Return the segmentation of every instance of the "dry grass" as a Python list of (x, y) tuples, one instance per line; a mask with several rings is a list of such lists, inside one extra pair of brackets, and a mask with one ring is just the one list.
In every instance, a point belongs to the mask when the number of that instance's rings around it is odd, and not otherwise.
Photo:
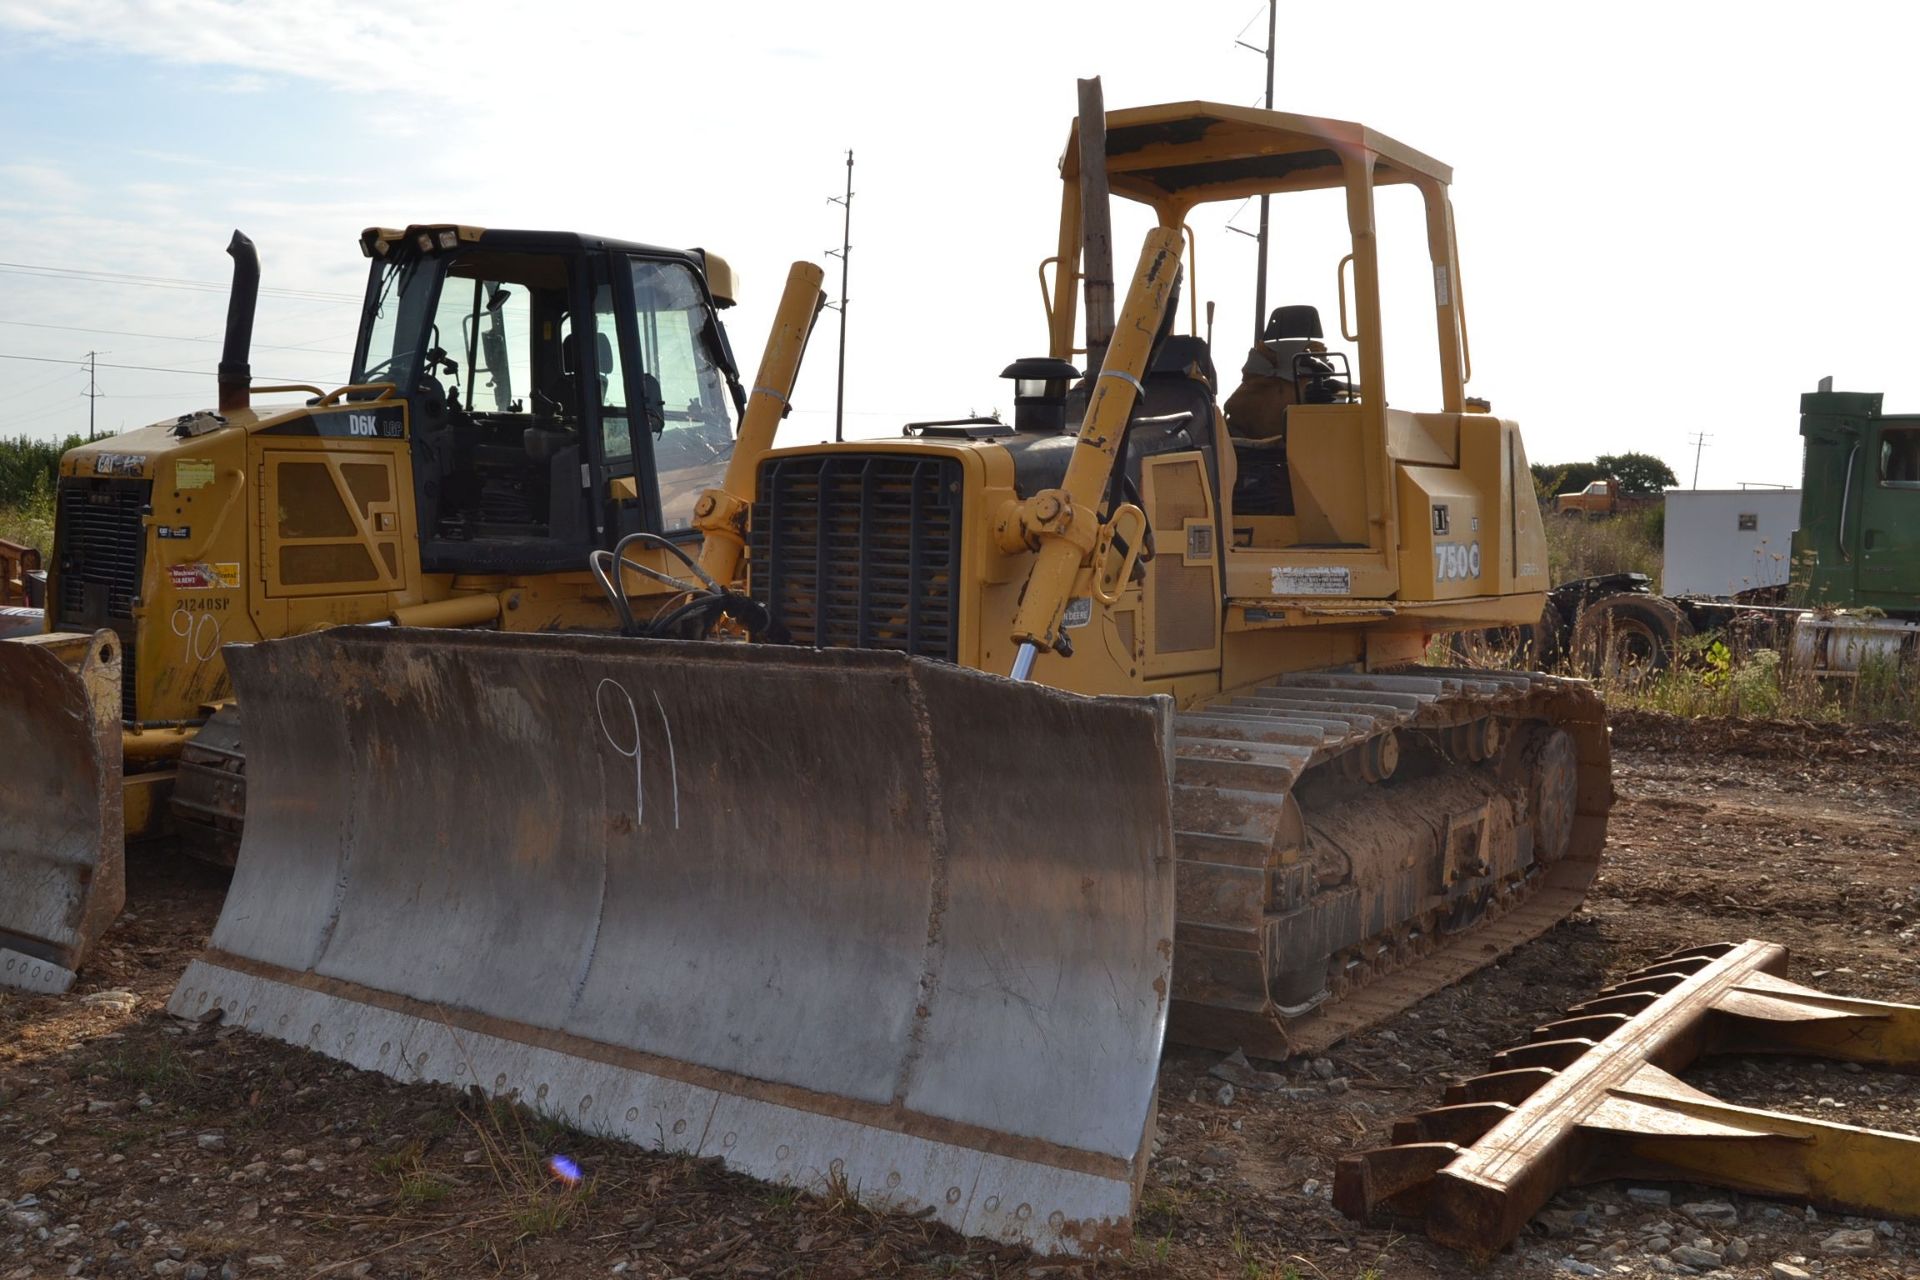
[(1654, 589), (1658, 591), (1663, 559), (1664, 509), (1655, 507), (1595, 521), (1582, 516), (1559, 516), (1549, 512), (1543, 516), (1547, 538), (1550, 580), (1557, 584), (1583, 578), (1621, 572), (1644, 573), (1654, 580)]

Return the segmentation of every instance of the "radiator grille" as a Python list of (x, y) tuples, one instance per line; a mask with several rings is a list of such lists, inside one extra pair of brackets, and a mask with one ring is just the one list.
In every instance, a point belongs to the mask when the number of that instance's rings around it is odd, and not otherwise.
[(56, 530), (58, 589), (52, 604), (56, 629), (81, 630), (112, 629), (121, 639), (123, 717), (137, 720), (135, 705), (136, 663), (133, 605), (139, 596), (146, 552), (143, 519), (150, 505), (150, 481), (64, 476), (57, 491)]
[(957, 460), (889, 454), (832, 454), (770, 459), (761, 467), (749, 538), (751, 594), (771, 612), (773, 639), (797, 645), (886, 649), (953, 661), (958, 658), (962, 470)]

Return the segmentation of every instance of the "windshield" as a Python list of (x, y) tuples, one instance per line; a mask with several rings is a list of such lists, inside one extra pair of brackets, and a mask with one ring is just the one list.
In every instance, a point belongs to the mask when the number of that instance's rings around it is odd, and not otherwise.
[(354, 383), (392, 382), (404, 389), (411, 385), (418, 362), (425, 315), (438, 273), (433, 260), (410, 255), (377, 264), (371, 290), (370, 314), (362, 323), (367, 333), (351, 378)]

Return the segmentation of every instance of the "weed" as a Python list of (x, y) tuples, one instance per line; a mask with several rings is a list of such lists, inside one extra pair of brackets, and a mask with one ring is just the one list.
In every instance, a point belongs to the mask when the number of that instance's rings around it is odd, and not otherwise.
[(423, 1152), (422, 1143), (412, 1142), (394, 1151), (382, 1154), (372, 1159), (372, 1168), (375, 1173), (384, 1177), (389, 1177), (402, 1175), (419, 1165)]
[(194, 1075), (186, 1060), (168, 1040), (126, 1042), (96, 1062), (96, 1071), (115, 1081), (133, 1086), (155, 1095), (178, 1093), (194, 1083)]
[(480, 1103), (477, 1117), (464, 1107), (453, 1113), (466, 1122), (479, 1140), (481, 1152), (499, 1188), (510, 1204), (504, 1216), (519, 1241), (551, 1234), (568, 1226), (591, 1204), (598, 1190), (594, 1179), (582, 1179), (575, 1169), (562, 1176), (558, 1158), (549, 1161), (549, 1149), (558, 1137), (571, 1132), (563, 1125), (534, 1115), (530, 1131), (528, 1112), (509, 1097), (488, 1097), (474, 1090), (467, 1097)]

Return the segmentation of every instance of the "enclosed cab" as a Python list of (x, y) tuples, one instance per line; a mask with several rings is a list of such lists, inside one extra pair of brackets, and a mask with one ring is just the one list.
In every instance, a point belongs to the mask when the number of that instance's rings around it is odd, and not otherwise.
[(45, 623), (52, 632), (114, 631), (119, 642), (129, 832), (152, 829), (181, 751), (231, 695), (220, 646), (375, 620), (525, 630), (613, 625), (586, 558), (636, 529), (696, 543), (691, 508), (723, 472), (744, 398), (718, 309), (733, 301), (732, 271), (714, 255), (575, 234), (435, 224), (364, 232), (359, 243), (371, 263), (350, 381), (342, 388), (250, 386), (246, 357), (258, 271), (251, 244), (236, 237), (236, 290), (221, 378), (221, 406), (73, 449), (62, 461)]
[(1800, 522), (1794, 535), (1790, 590), (1795, 601), (1818, 611), (1802, 615), (1792, 631), (1792, 645), (1797, 665), (1825, 674), (1849, 676), (1879, 668), (1889, 672), (1920, 667), (1920, 415), (1884, 415), (1880, 393), (1833, 392), (1830, 377), (1801, 398), (1801, 433), (1805, 441)]

